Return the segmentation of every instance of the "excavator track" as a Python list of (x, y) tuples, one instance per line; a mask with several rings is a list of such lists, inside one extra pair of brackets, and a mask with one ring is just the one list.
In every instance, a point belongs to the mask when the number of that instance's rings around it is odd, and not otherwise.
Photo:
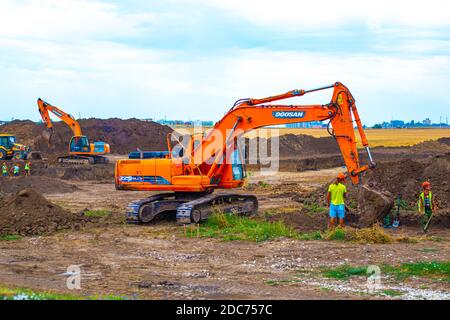
[(100, 156), (67, 156), (63, 157), (58, 157), (58, 163), (75, 164), (105, 164), (109, 162), (108, 158)]
[(162, 193), (140, 200), (131, 202), (128, 206), (126, 212), (126, 218), (128, 223), (137, 224), (148, 223), (155, 219), (155, 217), (176, 212), (177, 223), (182, 224), (198, 223), (205, 219), (216, 210), (226, 213), (232, 213), (242, 215), (250, 215), (256, 213), (258, 209), (258, 202), (256, 197), (252, 195), (226, 194), (204, 194)]
[(216, 211), (227, 213), (231, 213), (239, 215), (249, 215), (256, 214), (258, 210), (258, 203), (257, 198), (253, 195), (231, 194), (211, 194), (186, 203), (185, 203), (178, 207), (176, 217), (177, 223), (182, 224), (198, 223), (206, 219), (211, 214)]

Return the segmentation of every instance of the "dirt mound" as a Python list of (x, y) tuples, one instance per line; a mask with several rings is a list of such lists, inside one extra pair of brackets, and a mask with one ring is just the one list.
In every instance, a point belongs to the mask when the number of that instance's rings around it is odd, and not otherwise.
[[(410, 221), (412, 225), (418, 225), (419, 218), (410, 214), (416, 212), (418, 197), (421, 191), (421, 183), (426, 180), (432, 183), (433, 191), (439, 210), (437, 214), (440, 218), (435, 221), (434, 225), (445, 226), (449, 224), (448, 212), (450, 201), (450, 153), (443, 155), (439, 155), (418, 160), (405, 159), (381, 163), (375, 169), (365, 173), (363, 179), (366, 186), (353, 186), (347, 182), (348, 195), (346, 202), (349, 211), (347, 217), (349, 223), (358, 227), (367, 226), (380, 219), (386, 214), (387, 207), (391, 207), (397, 195), (401, 193), (402, 211), (410, 211), (409, 216), (402, 217), (401, 220)], [(293, 197), (293, 199), (308, 206), (313, 205), (321, 207), (326, 207), (326, 196), (329, 183), (311, 193), (303, 196)], [(382, 196), (372, 198), (367, 196), (367, 190), (372, 190), (371, 195), (381, 194)]]
[(421, 191), (421, 183), (429, 180), (432, 184), (433, 192), (440, 208), (448, 208), (450, 201), (450, 152), (444, 155), (440, 155), (417, 161), (406, 159), (399, 161), (388, 162), (379, 164), (373, 171), (369, 171), (365, 176), (366, 182), (373, 187), (380, 190), (384, 189), (392, 193), (393, 195), (402, 194), (402, 199), (411, 207), (415, 209), (418, 197)]
[(46, 193), (67, 193), (75, 191), (79, 189), (75, 186), (64, 182), (60, 180), (60, 179), (42, 176), (33, 176), (27, 177), (24, 176), (20, 177), (0, 178), (0, 191), (4, 193), (14, 193), (19, 191), (23, 189), (31, 188), (39, 192)]
[(63, 229), (74, 228), (78, 228), (88, 220), (81, 214), (75, 215), (48, 201), (39, 193), (32, 189), (25, 189), (13, 195), (7, 196), (0, 200), (1, 205), (0, 210), (0, 236), (16, 234), (25, 236), (30, 235), (40, 235), (53, 233)]
[(439, 139), (438, 138), (438, 142), (445, 144), (449, 146), (450, 146), (450, 137), (444, 137)]
[[(112, 153), (119, 154), (126, 154), (139, 148), (143, 150), (155, 151), (162, 150), (167, 150), (166, 139), (167, 134), (173, 131), (170, 127), (149, 121), (143, 121), (136, 119), (121, 120), (116, 118), (108, 119), (96, 119), (92, 118), (79, 120), (83, 133), (88, 136), (91, 142), (98, 141), (103, 141), (110, 144)], [(31, 121), (21, 121), (17, 120), (0, 126), (0, 132), (11, 133), (16, 135), (19, 143), (25, 144), (31, 146), (33, 150), (38, 150), (44, 153), (44, 157), (47, 156), (61, 155), (67, 153), (68, 145), (69, 141), (72, 136), (72, 132), (67, 125), (61, 122), (54, 122), (54, 133), (52, 139), (52, 147), (48, 145), (42, 134), (46, 130), (44, 124), (37, 124)]]
[(412, 149), (410, 149), (412, 153), (446, 153), (450, 152), (450, 145), (434, 140), (429, 140), (415, 145), (410, 148)]
[[(279, 157), (290, 157), (310, 155), (327, 154), (340, 153), (339, 148), (334, 138), (330, 137), (322, 137), (318, 138), (311, 136), (302, 134), (298, 135), (292, 134), (287, 134), (278, 137), (279, 147)], [(263, 146), (267, 145), (267, 149), (270, 154), (271, 150), (271, 146), (275, 143), (273, 138), (266, 139), (264, 138), (255, 138), (253, 139), (247, 139), (246, 143), (248, 151), (248, 146), (254, 143), (259, 146)]]
[(88, 166), (72, 166), (64, 168), (64, 170), (61, 178), (65, 180), (82, 180), (105, 181), (112, 181), (114, 178), (114, 167), (113, 163), (108, 165)]

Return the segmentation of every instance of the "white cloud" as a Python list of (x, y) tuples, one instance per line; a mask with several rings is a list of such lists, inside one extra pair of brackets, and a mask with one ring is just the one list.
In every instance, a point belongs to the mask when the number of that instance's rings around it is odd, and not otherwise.
[(376, 29), (388, 25), (395, 25), (420, 28), (425, 27), (446, 27), (450, 25), (449, 15), (450, 11), (450, 1), (444, 0), (430, 0), (426, 2), (419, 0), (382, 0), (372, 1), (350, 0), (337, 1), (333, 0), (308, 1), (290, 0), (261, 0), (253, 1), (231, 0), (190, 0), (195, 2), (213, 6), (241, 16), (256, 24), (277, 27), (292, 27), (304, 29), (312, 29), (316, 28), (327, 29), (334, 29), (347, 24), (356, 22), (367, 25), (370, 29)]
[(117, 6), (110, 4), (86, 0), (32, 0), (19, 3), (11, 0), (2, 0), (0, 3), (0, 37), (6, 37), (15, 38), (20, 37), (40, 39), (53, 39), (57, 38), (69, 41), (89, 36), (106, 35), (110, 37), (121, 36), (128, 36), (136, 34), (139, 30), (139, 25), (143, 23), (149, 23), (155, 20), (155, 15), (151, 13), (133, 14), (120, 14)]
[[(378, 57), (374, 55), (337, 55), (287, 51), (277, 52), (262, 49), (246, 50), (231, 49), (204, 59), (199, 59), (182, 52), (140, 49), (107, 42), (86, 42), (74, 44), (57, 44), (38, 41), (30, 42), (2, 40), (0, 46), (11, 53), (20, 52), (20, 58), (16, 65), (1, 64), (0, 93), (10, 105), (18, 105), (17, 110), (1, 110), (0, 119), (5, 117), (4, 112), (20, 117), (37, 119), (39, 115), (35, 109), (35, 100), (39, 97), (64, 107), (75, 114), (79, 112), (84, 116), (117, 117), (162, 117), (218, 120), (238, 98), (253, 97), (263, 97), (295, 89), (305, 89), (317, 87), (340, 81), (348, 86), (356, 98), (363, 118), (369, 124), (403, 114), (419, 119), (424, 116), (423, 110), (412, 107), (419, 101), (439, 102), (434, 111), (443, 113), (450, 100), (446, 92), (450, 84), (450, 58), (445, 56), (425, 58)], [(328, 103), (332, 93), (328, 92), (320, 95), (315, 94), (285, 103)]]
[[(258, 25), (291, 30), (314, 28), (318, 31), (343, 26), (351, 22), (367, 23), (383, 41), (371, 47), (386, 53), (353, 54), (350, 49), (346, 54), (335, 55), (325, 48), (322, 54), (311, 52), (293, 51), (222, 49), (214, 52), (186, 51), (181, 44), (170, 51), (153, 48), (139, 48), (123, 43), (114, 43), (111, 39), (118, 35), (127, 39), (141, 32), (142, 24), (160, 23), (168, 16), (173, 18), (183, 14), (176, 6), (162, 14), (149, 12), (130, 14), (124, 14), (117, 5), (84, 0), (58, 0), (17, 2), (2, 0), (0, 5), (0, 93), (5, 104), (15, 107), (0, 109), (0, 119), (9, 117), (38, 119), (35, 101), (38, 96), (62, 106), (75, 115), (105, 117), (153, 117), (219, 119), (238, 98), (268, 96), (296, 88), (311, 88), (341, 81), (353, 92), (365, 121), (371, 123), (399, 116), (420, 119), (429, 115), (446, 115), (450, 99), (446, 92), (450, 86), (450, 66), (447, 41), (427, 39), (428, 28), (449, 26), (447, 15), (450, 1), (432, 1), (422, 8), (416, 0), (408, 2), (407, 11), (404, 2), (379, 0), (375, 6), (385, 5), (384, 9), (368, 7), (365, 1), (327, 1), (303, 2), (283, 0), (254, 2), (229, 0), (225, 1), (187, 0), (191, 5), (213, 7), (244, 18)], [(402, 41), (391, 47), (386, 45), (394, 41), (383, 27), (388, 24), (422, 27), (421, 38)], [(325, 93), (286, 103), (327, 103), (330, 95)], [(156, 31), (151, 28), (144, 33), (146, 38)], [(411, 56), (409, 52), (429, 54), (422, 56)], [(170, 4), (182, 3), (182, 0), (171, 0)], [(422, 105), (427, 105), (426, 115)], [(386, 55), (392, 51), (394, 56)]]

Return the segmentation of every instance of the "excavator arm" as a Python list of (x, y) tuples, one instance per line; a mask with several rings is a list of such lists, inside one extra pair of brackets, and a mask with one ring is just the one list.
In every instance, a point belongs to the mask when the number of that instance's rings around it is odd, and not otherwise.
[[(211, 178), (220, 176), (227, 166), (218, 165), (224, 155), (225, 150), (234, 139), (254, 129), (266, 126), (302, 122), (330, 120), (328, 131), (336, 139), (353, 184), (359, 184), (359, 174), (375, 166), (356, 106), (355, 100), (348, 89), (342, 83), (338, 82), (330, 86), (309, 90), (293, 90), (280, 95), (259, 99), (239, 99), (226, 115), (215, 125), (214, 130), (218, 130), (223, 137), (227, 137), (221, 146), (211, 146), (217, 140), (211, 139), (212, 131), (203, 141), (201, 147), (197, 147), (194, 152), (194, 157), (199, 155), (195, 153), (202, 152), (203, 161), (210, 160), (211, 153), (204, 154), (204, 150), (219, 150), (214, 153), (214, 160), (209, 168), (207, 175)], [(290, 98), (302, 96), (308, 93), (328, 89), (333, 89), (333, 95), (330, 103), (323, 105), (287, 105), (267, 104), (269, 103)], [(369, 160), (368, 165), (361, 165), (356, 144), (354, 128), (355, 123), (363, 145), (366, 149)]]
[(52, 133), (53, 135), (53, 125), (50, 116), (50, 112), (52, 113), (60, 119), (70, 127), (75, 137), (82, 136), (82, 131), (79, 123), (75, 120), (73, 116), (61, 110), (60, 108), (53, 106), (39, 98), (37, 101), (38, 106), (43, 122), (48, 130), (47, 134), (45, 137), (48, 141), (49, 145), (50, 144)]

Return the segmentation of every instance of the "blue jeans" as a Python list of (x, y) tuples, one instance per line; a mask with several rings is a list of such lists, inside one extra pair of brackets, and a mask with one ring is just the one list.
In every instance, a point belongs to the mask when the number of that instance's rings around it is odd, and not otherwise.
[(339, 205), (330, 204), (330, 209), (329, 214), (331, 218), (335, 218), (344, 219), (345, 215), (345, 204)]

